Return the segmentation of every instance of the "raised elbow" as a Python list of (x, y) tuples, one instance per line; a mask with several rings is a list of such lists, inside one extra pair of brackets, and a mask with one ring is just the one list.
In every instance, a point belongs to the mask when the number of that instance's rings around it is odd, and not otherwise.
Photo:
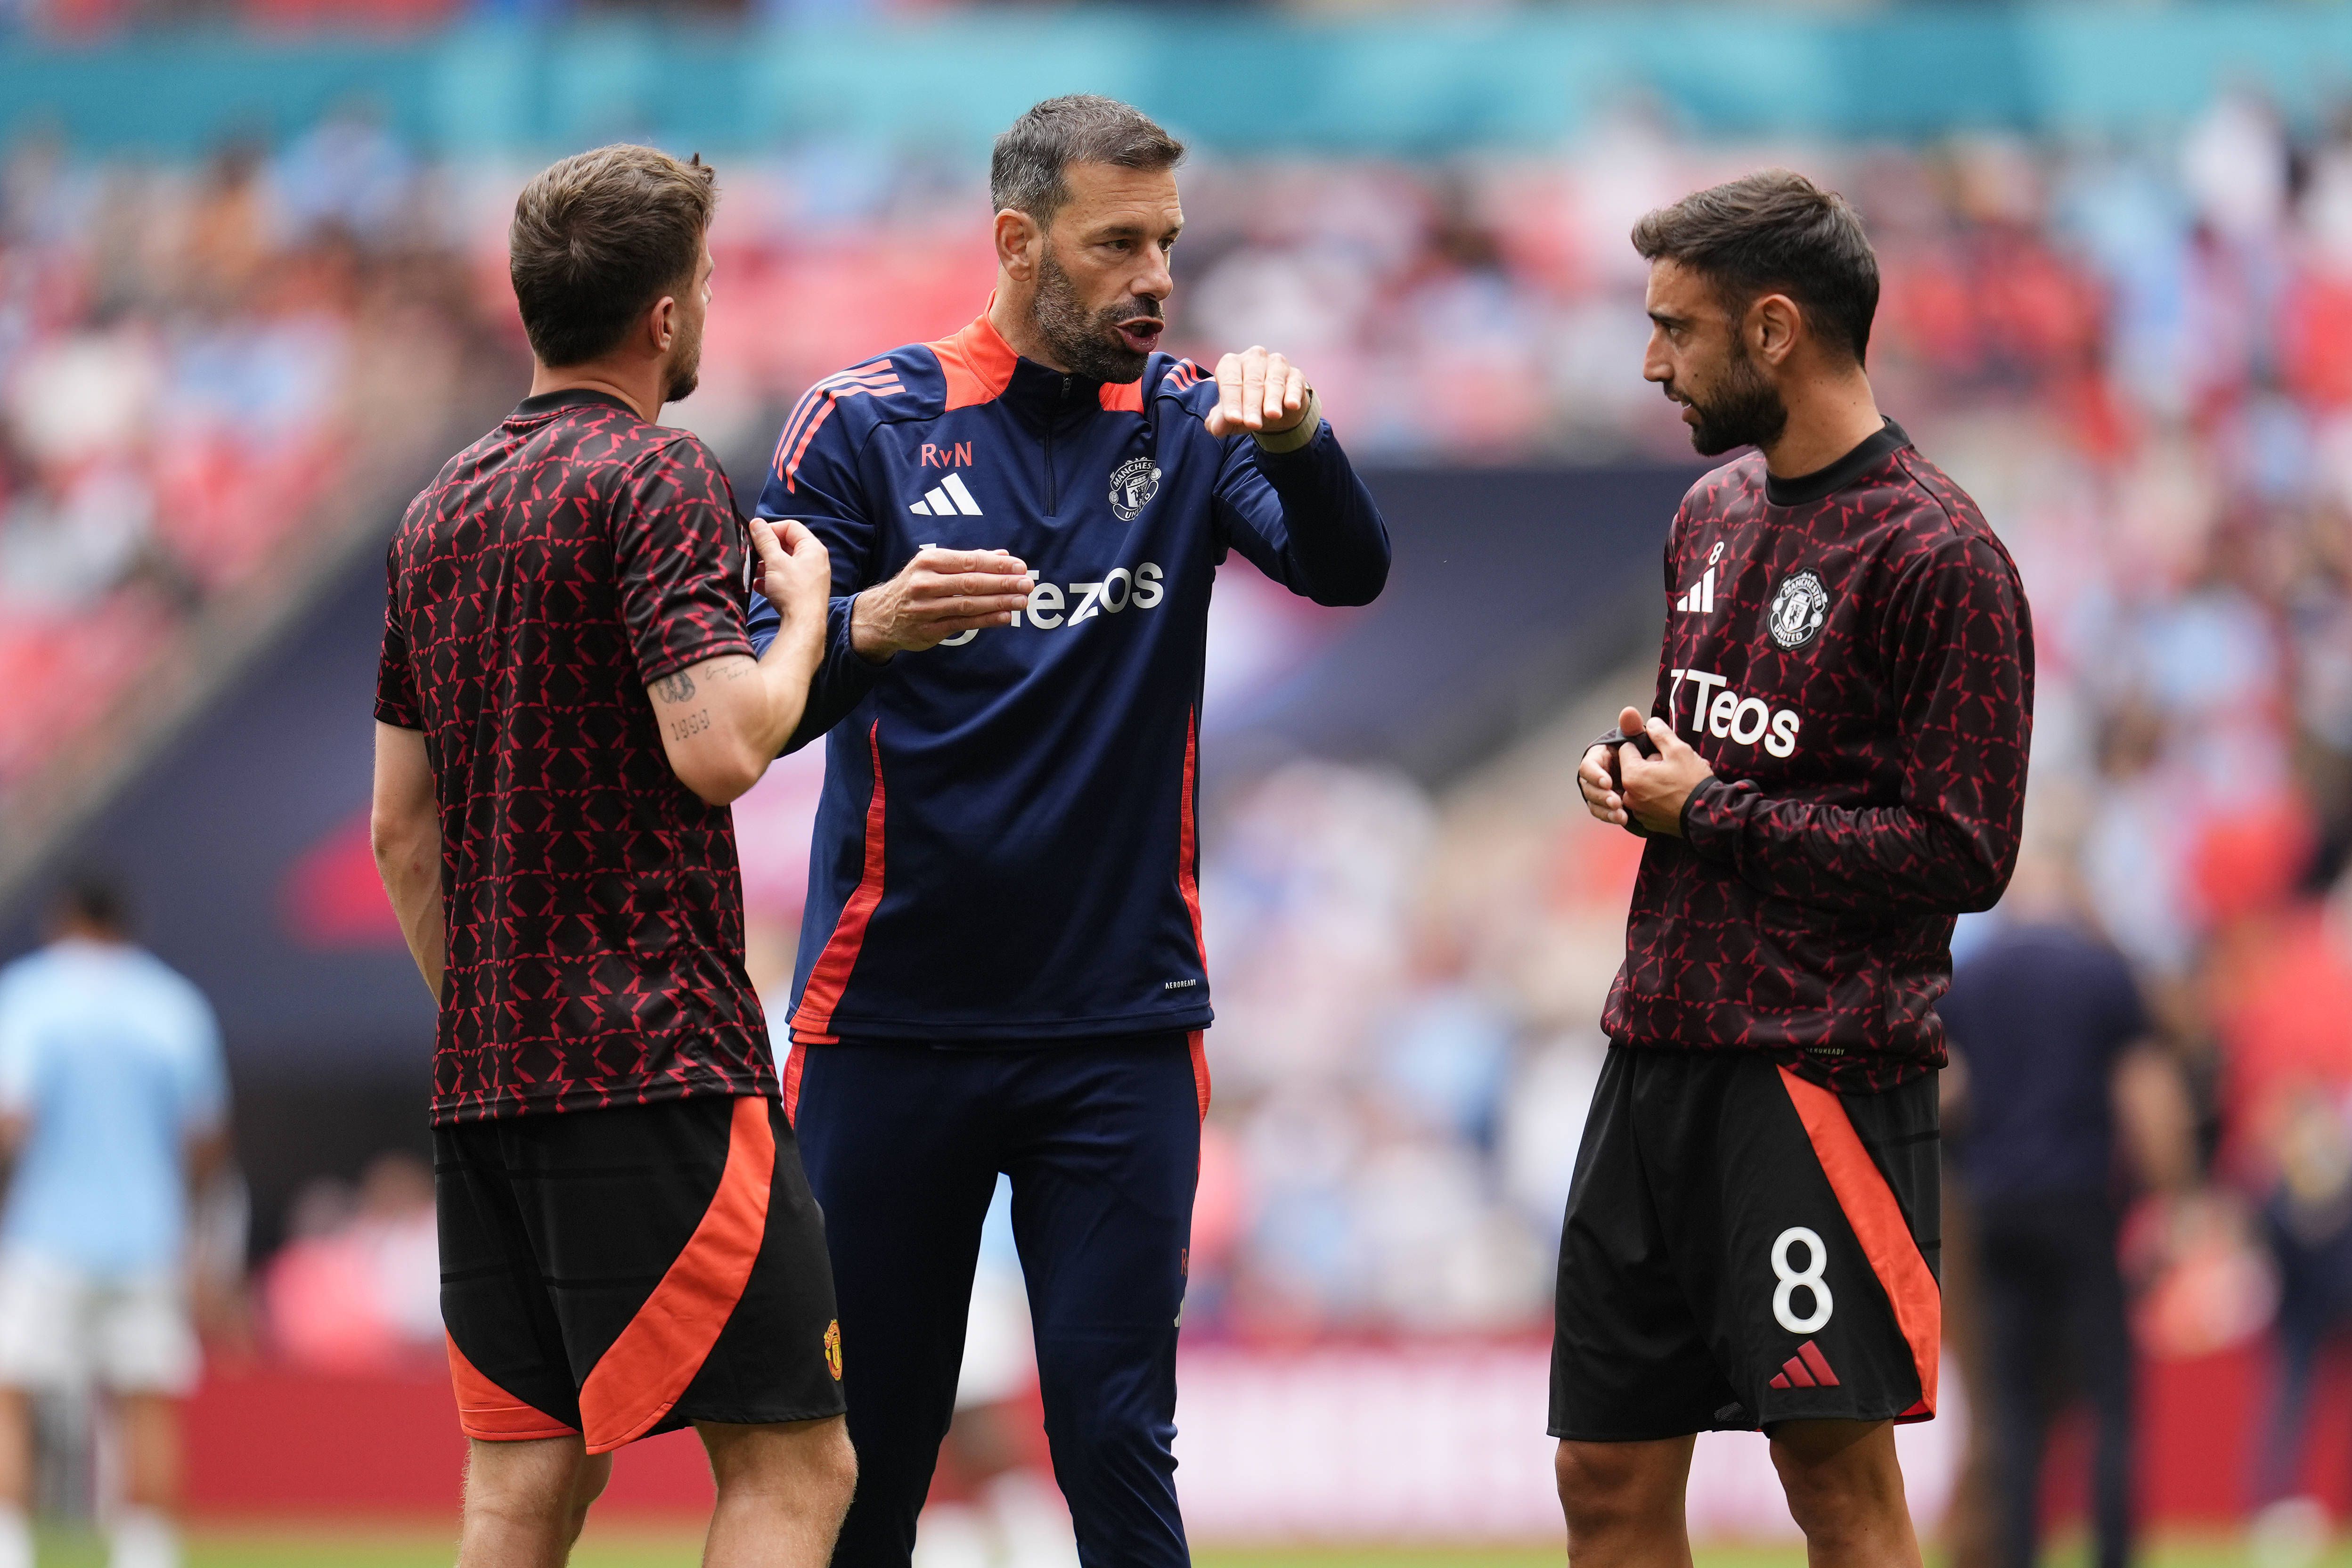
[(709, 807), (727, 807), (748, 791), (757, 781), (757, 775), (746, 775), (739, 770), (712, 768), (680, 772), (679, 778), (688, 791)]
[(1307, 596), (1316, 604), (1328, 607), (1360, 607), (1372, 604), (1384, 589), (1390, 568), (1390, 560), (1384, 553), (1376, 563), (1368, 563), (1360, 569), (1314, 584)]
[(1995, 908), (2005, 891), (2005, 879), (1999, 882), (1973, 885), (1963, 889), (1958, 896), (1950, 900), (1944, 912), (1957, 916), (1986, 912)]
[(753, 787), (764, 773), (766, 760), (754, 754), (746, 747), (735, 746), (724, 748), (705, 748), (688, 757), (673, 757), (673, 769), (682, 784), (707, 805), (725, 808)]
[(1957, 914), (1983, 912), (1995, 907), (2004, 895), (2015, 868), (2019, 848), (2016, 840), (1996, 841), (1988, 836), (1955, 831), (1948, 838), (1945, 859), (1953, 871), (1947, 912)]
[(2013, 867), (2013, 863), (1969, 868), (1969, 873), (1964, 879), (1960, 896), (1954, 912), (1962, 914), (1984, 912), (1993, 909), (2005, 894)]
[(711, 786), (696, 792), (705, 804), (714, 807), (729, 807), (757, 783), (757, 774), (730, 774)]

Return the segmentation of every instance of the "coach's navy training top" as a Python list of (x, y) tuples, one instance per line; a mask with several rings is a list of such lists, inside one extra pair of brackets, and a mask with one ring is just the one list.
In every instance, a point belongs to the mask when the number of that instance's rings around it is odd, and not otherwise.
[[(1108, 384), (1021, 360), (983, 317), (950, 340), (903, 348), (819, 383), (787, 421), (757, 510), (803, 521), (829, 549), (835, 592), (827, 652), (794, 746), (830, 730), (826, 778), (816, 822), (791, 1026), (801, 1043), (864, 1038), (1036, 1041), (1203, 1027), (1212, 1018), (1196, 887), (1195, 773), (1207, 613), (1216, 565), (1236, 549), (1273, 578), (1323, 605), (1368, 604), (1383, 587), (1391, 556), (1384, 522), (1327, 425), (1298, 452), (1270, 456), (1244, 434), (1213, 438), (1202, 422), (1218, 400), (1214, 381), (1193, 363), (1153, 353), (1139, 384)], [(1038, 584), (1018, 622), (871, 667), (847, 643), (850, 596), (890, 577), (926, 545), (1011, 551)], [(757, 647), (773, 638), (777, 613), (761, 599), (748, 620)]]

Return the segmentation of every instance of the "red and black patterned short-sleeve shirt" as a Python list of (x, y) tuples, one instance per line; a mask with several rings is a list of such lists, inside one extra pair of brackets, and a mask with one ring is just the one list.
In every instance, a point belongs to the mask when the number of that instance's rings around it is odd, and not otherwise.
[(1665, 553), (1666, 626), (1654, 711), (1708, 761), (1716, 774), (1690, 795), (1680, 837), (1653, 837), (1643, 858), (1629, 918), (1627, 957), (1608, 997), (1602, 1026), (1613, 1039), (1642, 1046), (1759, 1049), (1842, 1093), (1891, 1088), (1943, 1064), (1945, 1041), (1935, 1005), (1948, 986), (1954, 916), (1995, 903), (2014, 868), (2021, 823), (2034, 677), (2030, 613), (2016, 568), (1973, 502), (1892, 424), (1821, 474), (1774, 480), (1753, 452), (1704, 477), (1684, 500)]
[(678, 781), (667, 762), (646, 686), (698, 660), (751, 650), (742, 626), (749, 546), (727, 477), (691, 434), (646, 423), (615, 397), (578, 391), (534, 396), (459, 456), (411, 504), (389, 552), (389, 599), (375, 710), (382, 722), (424, 731), (436, 784), (447, 946), (431, 1110), (436, 1124), (533, 1112), (776, 1091), (764, 1017), (743, 968), (742, 894), (730, 811), (705, 805)]

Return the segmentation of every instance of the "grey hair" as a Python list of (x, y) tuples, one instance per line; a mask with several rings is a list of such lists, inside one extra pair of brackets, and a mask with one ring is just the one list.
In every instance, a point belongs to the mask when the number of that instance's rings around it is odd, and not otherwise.
[(994, 142), (991, 173), (991, 195), (994, 211), (1019, 210), (1044, 226), (1069, 196), (1065, 170), (1075, 163), (1101, 163), (1129, 169), (1152, 171), (1171, 168), (1184, 158), (1186, 147), (1144, 113), (1119, 100), (1095, 94), (1070, 94), (1040, 101), (1020, 117)]

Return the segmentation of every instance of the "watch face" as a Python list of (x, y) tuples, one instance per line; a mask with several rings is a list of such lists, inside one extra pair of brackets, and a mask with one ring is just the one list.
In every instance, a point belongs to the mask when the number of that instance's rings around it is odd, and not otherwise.
[(1767, 630), (1779, 647), (1791, 650), (1802, 647), (1817, 634), (1826, 620), (1830, 597), (1819, 576), (1810, 571), (1801, 571), (1783, 580), (1769, 606)]

